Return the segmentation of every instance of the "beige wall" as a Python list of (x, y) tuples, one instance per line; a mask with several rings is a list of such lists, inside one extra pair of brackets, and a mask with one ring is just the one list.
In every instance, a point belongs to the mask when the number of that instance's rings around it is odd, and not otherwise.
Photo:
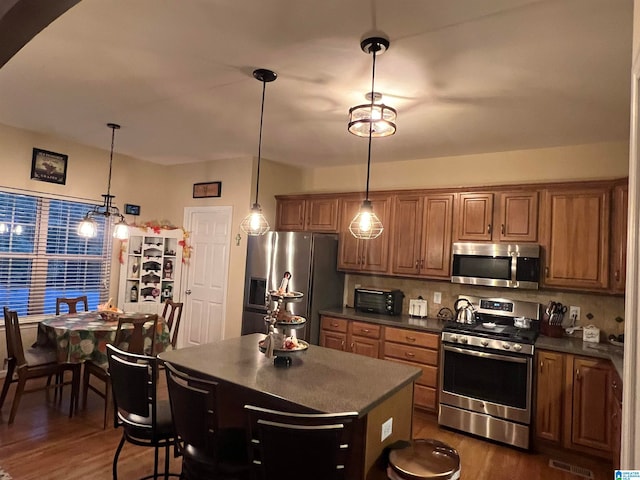
[[(618, 142), (529, 150), (435, 158), (387, 163), (372, 161), (370, 183), (370, 190), (449, 187), (519, 183), (541, 183), (560, 180), (602, 179), (628, 176), (629, 142)], [(364, 192), (366, 177), (366, 161), (362, 165), (318, 168), (305, 171), (303, 192), (328, 192), (353, 191), (356, 184)]]

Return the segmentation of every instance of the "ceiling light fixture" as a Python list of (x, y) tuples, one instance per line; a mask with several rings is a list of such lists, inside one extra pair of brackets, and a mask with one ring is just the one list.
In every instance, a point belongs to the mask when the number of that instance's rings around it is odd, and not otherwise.
[(255, 202), (252, 206), (251, 211), (242, 221), (240, 225), (241, 230), (247, 234), (253, 236), (264, 235), (270, 228), (269, 224), (263, 214), (260, 206), (258, 202), (259, 184), (261, 156), (261, 148), (263, 121), (264, 106), (266, 83), (274, 81), (277, 77), (276, 73), (267, 69), (257, 69), (252, 73), (255, 78), (263, 83), (260, 120), (259, 140), (257, 169)]
[(372, 89), (364, 96), (370, 103), (355, 106), (349, 109), (349, 118), (348, 129), (350, 133), (365, 138), (371, 136), (375, 138), (390, 136), (396, 133), (396, 127), (397, 111), (393, 108), (380, 103), (374, 103), (382, 99), (382, 94), (374, 90), (375, 66), (376, 54), (382, 54), (388, 49), (390, 44), (387, 39), (379, 37), (373, 37), (365, 39), (361, 43), (361, 49), (366, 53), (373, 53), (373, 58)]
[[(353, 120), (354, 111), (364, 106), (353, 107), (350, 111), (349, 131), (359, 136), (360, 129), (352, 128), (359, 122), (358, 126), (366, 125), (368, 137), (368, 148), (366, 190), (365, 198), (357, 214), (350, 223), (349, 228), (352, 235), (359, 239), (374, 239), (380, 236), (384, 229), (382, 223), (373, 210), (371, 201), (369, 199), (369, 187), (372, 138), (395, 134), (395, 123), (384, 119), (385, 108), (388, 108), (393, 111), (393, 120), (395, 121), (396, 110), (386, 107), (378, 110), (379, 105), (375, 105), (376, 96), (375, 89), (375, 70), (376, 56), (378, 52), (382, 53), (388, 49), (390, 43), (387, 39), (379, 37), (366, 38), (361, 43), (361, 47), (364, 52), (373, 54), (372, 80), (370, 102), (367, 106), (368, 116), (361, 116), (360, 120)], [(375, 134), (376, 112), (380, 114), (377, 121), (383, 126), (392, 127), (392, 132), (385, 135), (381, 134), (382, 130), (378, 129), (378, 135)]]
[(94, 238), (97, 234), (97, 224), (93, 217), (100, 215), (109, 218), (115, 216), (118, 220), (114, 227), (113, 237), (123, 240), (129, 238), (129, 229), (124, 217), (120, 212), (117, 206), (112, 203), (115, 196), (110, 194), (110, 190), (112, 171), (112, 167), (114, 146), (115, 130), (120, 129), (120, 125), (108, 122), (107, 126), (112, 129), (112, 134), (110, 155), (109, 170), (107, 194), (103, 194), (103, 205), (96, 206), (86, 214), (84, 218), (78, 227), (78, 235), (89, 238)]

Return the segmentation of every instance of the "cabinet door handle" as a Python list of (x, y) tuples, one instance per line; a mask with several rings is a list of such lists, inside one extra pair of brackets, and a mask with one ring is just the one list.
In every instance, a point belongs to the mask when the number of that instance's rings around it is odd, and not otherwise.
[(330, 326), (336, 328), (340, 325), (336, 323), (331, 323)]
[(350, 348), (351, 346), (351, 350), (352, 352), (356, 351), (354, 349), (354, 344), (352, 341)]
[(505, 233), (505, 225), (503, 224), (501, 224), (501, 234), (504, 235)]
[(424, 266), (424, 259), (421, 259), (420, 263), (420, 267), (423, 268)]
[(415, 261), (415, 268), (418, 268), (419, 262), (419, 261), (417, 258)]
[(579, 369), (576, 369), (576, 380), (579, 380), (577, 381), (581, 380), (580, 376), (580, 372)]
[(549, 268), (547, 267), (545, 267), (545, 275), (548, 279), (549, 275)]
[(415, 357), (415, 354), (411, 352), (405, 352), (405, 355), (408, 357)]
[(370, 331), (369, 329), (360, 329), (361, 333), (367, 334), (371, 332)]
[(620, 271), (618, 270), (616, 270), (614, 276), (615, 274), (615, 280), (618, 281), (620, 280)]
[(344, 349), (345, 343), (345, 342), (343, 339), (341, 342), (341, 348)]
[(541, 359), (540, 364), (540, 372), (543, 372), (544, 363)]
[(414, 342), (417, 340), (415, 339), (417, 338), (413, 337), (406, 336), (406, 340), (409, 342)]
[(612, 388), (614, 391), (617, 390), (618, 386), (617, 387), (617, 382), (614, 380), (612, 383)]
[(488, 224), (487, 229), (487, 233), (490, 234), (491, 234), (491, 229), (492, 225), (490, 224)]

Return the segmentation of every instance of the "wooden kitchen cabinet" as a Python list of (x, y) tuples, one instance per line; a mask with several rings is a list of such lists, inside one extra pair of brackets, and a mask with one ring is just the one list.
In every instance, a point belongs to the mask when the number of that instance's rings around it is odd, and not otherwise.
[(612, 195), (611, 236), (611, 288), (614, 293), (625, 293), (626, 279), (626, 258), (627, 240), (628, 184), (625, 179), (624, 183), (618, 184), (614, 186)]
[(562, 439), (563, 402), (565, 386), (564, 380), (565, 376), (565, 355), (557, 352), (538, 351), (536, 360), (537, 366), (536, 400), (535, 419), (535, 435), (539, 438), (559, 444)]
[(414, 406), (423, 409), (434, 412), (437, 408), (437, 391), (439, 356), (438, 358), (439, 336), (436, 334), (386, 326), (384, 334), (384, 359), (405, 363), (419, 367), (422, 371), (422, 375), (415, 381), (414, 390)]
[(384, 227), (382, 234), (378, 238), (366, 240), (355, 239), (349, 230), (349, 225), (362, 204), (361, 196), (344, 198), (341, 202), (339, 240), (338, 270), (383, 273), (388, 272), (389, 238), (389, 230), (391, 195), (384, 195), (370, 195), (373, 210), (381, 221)]
[(305, 197), (299, 196), (283, 197), (277, 196), (277, 203), (276, 230), (287, 231), (304, 231), (334, 233), (338, 231), (338, 212), (339, 198), (336, 196), (323, 196), (318, 195)]
[(612, 382), (612, 368), (609, 361), (592, 358), (572, 356), (572, 379), (572, 420), (570, 442), (572, 448), (579, 446), (611, 454), (611, 424), (609, 420), (611, 409), (610, 405), (611, 397), (609, 390)]
[(333, 317), (323, 315), (321, 319), (320, 342), (320, 346), (354, 353), (379, 359), (381, 327), (379, 325)]
[(544, 231), (543, 244), (545, 256), (542, 282), (543, 286), (591, 290), (603, 290), (608, 288), (609, 260), (609, 224), (610, 188), (606, 186), (596, 186), (589, 188), (569, 187), (545, 190), (544, 195)]
[(610, 414), (611, 430), (611, 437), (612, 456), (613, 470), (620, 469), (621, 440), (622, 414), (622, 382), (616, 370), (613, 368), (612, 375), (611, 386), (610, 390), (611, 396), (611, 410)]
[(458, 198), (456, 224), (457, 228), (456, 241), (483, 241), (523, 243), (528, 242), (536, 242), (538, 238), (538, 215), (539, 199), (537, 190), (518, 190), (490, 193), (477, 192), (459, 194)]
[(446, 278), (450, 277), (452, 225), (454, 194), (419, 195), (398, 195), (394, 197), (393, 205), (392, 244), (392, 261), (391, 270), (393, 274), (413, 275), (425, 278)]
[(584, 453), (609, 459), (612, 454), (613, 423), (612, 418), (612, 385), (614, 370), (610, 361), (596, 358), (579, 356), (557, 352), (539, 350), (536, 355), (537, 372), (534, 419), (536, 443), (540, 445), (545, 444), (575, 452)]

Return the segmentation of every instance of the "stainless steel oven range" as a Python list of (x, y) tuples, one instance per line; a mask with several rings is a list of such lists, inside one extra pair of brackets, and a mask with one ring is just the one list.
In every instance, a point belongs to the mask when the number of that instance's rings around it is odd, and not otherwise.
[(442, 331), (441, 344), (441, 364), (439, 388), (439, 424), (473, 434), (525, 449), (529, 448), (532, 407), (532, 386), (534, 346), (538, 334), (541, 308), (539, 303), (515, 301), (502, 298), (482, 298), (460, 295), (459, 298), (467, 298), (475, 310), (475, 324), (447, 322)]

